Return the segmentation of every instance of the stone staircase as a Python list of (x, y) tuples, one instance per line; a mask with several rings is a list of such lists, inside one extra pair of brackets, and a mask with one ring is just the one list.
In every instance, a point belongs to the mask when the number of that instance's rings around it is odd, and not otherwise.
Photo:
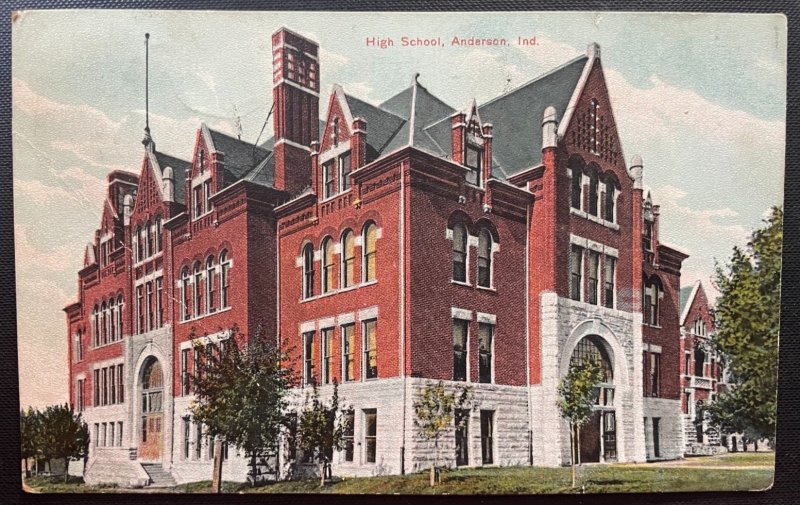
[(150, 478), (148, 485), (150, 487), (156, 487), (160, 488), (167, 487), (173, 487), (177, 485), (177, 483), (169, 472), (165, 471), (160, 463), (142, 463), (142, 468), (146, 471)]

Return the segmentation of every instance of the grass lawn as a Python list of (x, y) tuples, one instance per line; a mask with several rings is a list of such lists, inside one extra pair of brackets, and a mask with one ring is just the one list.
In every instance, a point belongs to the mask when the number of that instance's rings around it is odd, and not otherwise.
[[(434, 488), (429, 487), (428, 471), (404, 476), (385, 476), (339, 480), (330, 486), (321, 489), (316, 479), (276, 483), (253, 489), (241, 483), (224, 482), (223, 492), (266, 493), (444, 494), (549, 494), (581, 492), (581, 489), (571, 489), (571, 468), (519, 467), (474, 468), (444, 471), (442, 484)], [(646, 492), (711, 491), (740, 491), (766, 489), (772, 484), (774, 455), (770, 453), (740, 453), (720, 456), (691, 458), (680, 464), (671, 465), (661, 464), (589, 465), (579, 468), (580, 483), (585, 493)], [(127, 492), (125, 489), (94, 488), (78, 483), (63, 484), (38, 481), (34, 477), (27, 484), (44, 492)], [(210, 481), (180, 485), (162, 492), (203, 493), (210, 491)], [(702, 465), (719, 465), (720, 471), (692, 467)], [(756, 469), (746, 468), (736, 469), (737, 466), (764, 466)]]

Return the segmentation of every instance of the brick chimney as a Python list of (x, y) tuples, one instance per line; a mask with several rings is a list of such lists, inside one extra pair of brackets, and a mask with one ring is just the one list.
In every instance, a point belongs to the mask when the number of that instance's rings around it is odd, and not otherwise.
[(311, 175), (311, 141), (319, 141), (319, 52), (317, 43), (285, 28), (281, 28), (272, 35), (273, 81), (273, 127), (275, 143), (274, 151), (275, 167), (275, 187), (296, 195), (309, 184)]
[(451, 125), (452, 131), (451, 135), (452, 153), (452, 158), (455, 163), (462, 164), (464, 163), (464, 156), (466, 128), (466, 114), (461, 111), (454, 113), (451, 117)]
[(367, 124), (363, 118), (358, 117), (354, 119), (352, 126), (351, 145), (351, 171), (358, 169), (366, 164), (366, 156), (367, 144), (366, 140)]

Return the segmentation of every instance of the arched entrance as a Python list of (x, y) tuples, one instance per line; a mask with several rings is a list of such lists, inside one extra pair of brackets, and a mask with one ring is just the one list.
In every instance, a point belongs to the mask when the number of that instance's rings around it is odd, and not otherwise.
[(138, 452), (139, 459), (146, 461), (160, 461), (163, 447), (163, 395), (164, 391), (163, 384), (163, 373), (161, 364), (155, 357), (151, 356), (144, 361), (140, 377), (140, 389), (141, 409), (140, 430)]
[(586, 357), (598, 361), (601, 365), (603, 372), (603, 381), (598, 385), (594, 411), (589, 421), (580, 428), (580, 461), (584, 463), (589, 462), (612, 461), (617, 460), (616, 412), (614, 405), (614, 397), (615, 391), (612, 359), (605, 343), (602, 338), (596, 335), (587, 335), (578, 342), (570, 358), (570, 364), (581, 361)]

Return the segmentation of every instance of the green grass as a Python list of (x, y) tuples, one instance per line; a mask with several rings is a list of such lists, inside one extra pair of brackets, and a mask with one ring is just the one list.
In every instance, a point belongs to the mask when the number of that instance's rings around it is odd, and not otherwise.
[(116, 489), (116, 485), (89, 486), (85, 485), (82, 477), (70, 476), (66, 484), (63, 476), (33, 476), (25, 479), (25, 484), (32, 488), (37, 492), (44, 493), (99, 493), (108, 492)]
[[(766, 489), (772, 484), (774, 455), (766, 453), (756, 454), (746, 453), (713, 457), (693, 458), (680, 465), (638, 464), (612, 465), (587, 465), (579, 469), (579, 489), (571, 489), (571, 468), (513, 467), (477, 468), (442, 471), (443, 483), (435, 488), (430, 488), (428, 471), (404, 476), (381, 476), (366, 478), (339, 479), (332, 485), (320, 489), (317, 479), (280, 482), (250, 489), (246, 484), (225, 481), (222, 491), (230, 493), (331, 493), (354, 494), (551, 494), (583, 492), (588, 493), (704, 491), (741, 491)], [(74, 483), (68, 484), (46, 483), (40, 487), (43, 492), (61, 492), (110, 491)], [(203, 481), (178, 486), (165, 492), (192, 493), (206, 493), (210, 491), (210, 481)], [(692, 467), (703, 461), (713, 461), (721, 467), (719, 471)], [(753, 469), (733, 469), (737, 466), (757, 466), (765, 468)], [(29, 486), (39, 488), (38, 481), (31, 480)]]
[(736, 453), (728, 453), (714, 456), (702, 457), (695, 457), (687, 458), (683, 465), (690, 466), (696, 466), (700, 465), (705, 466), (732, 467), (753, 466), (774, 467), (775, 460), (775, 456), (773, 452), (754, 453), (750, 452), (746, 453), (742, 452)]

